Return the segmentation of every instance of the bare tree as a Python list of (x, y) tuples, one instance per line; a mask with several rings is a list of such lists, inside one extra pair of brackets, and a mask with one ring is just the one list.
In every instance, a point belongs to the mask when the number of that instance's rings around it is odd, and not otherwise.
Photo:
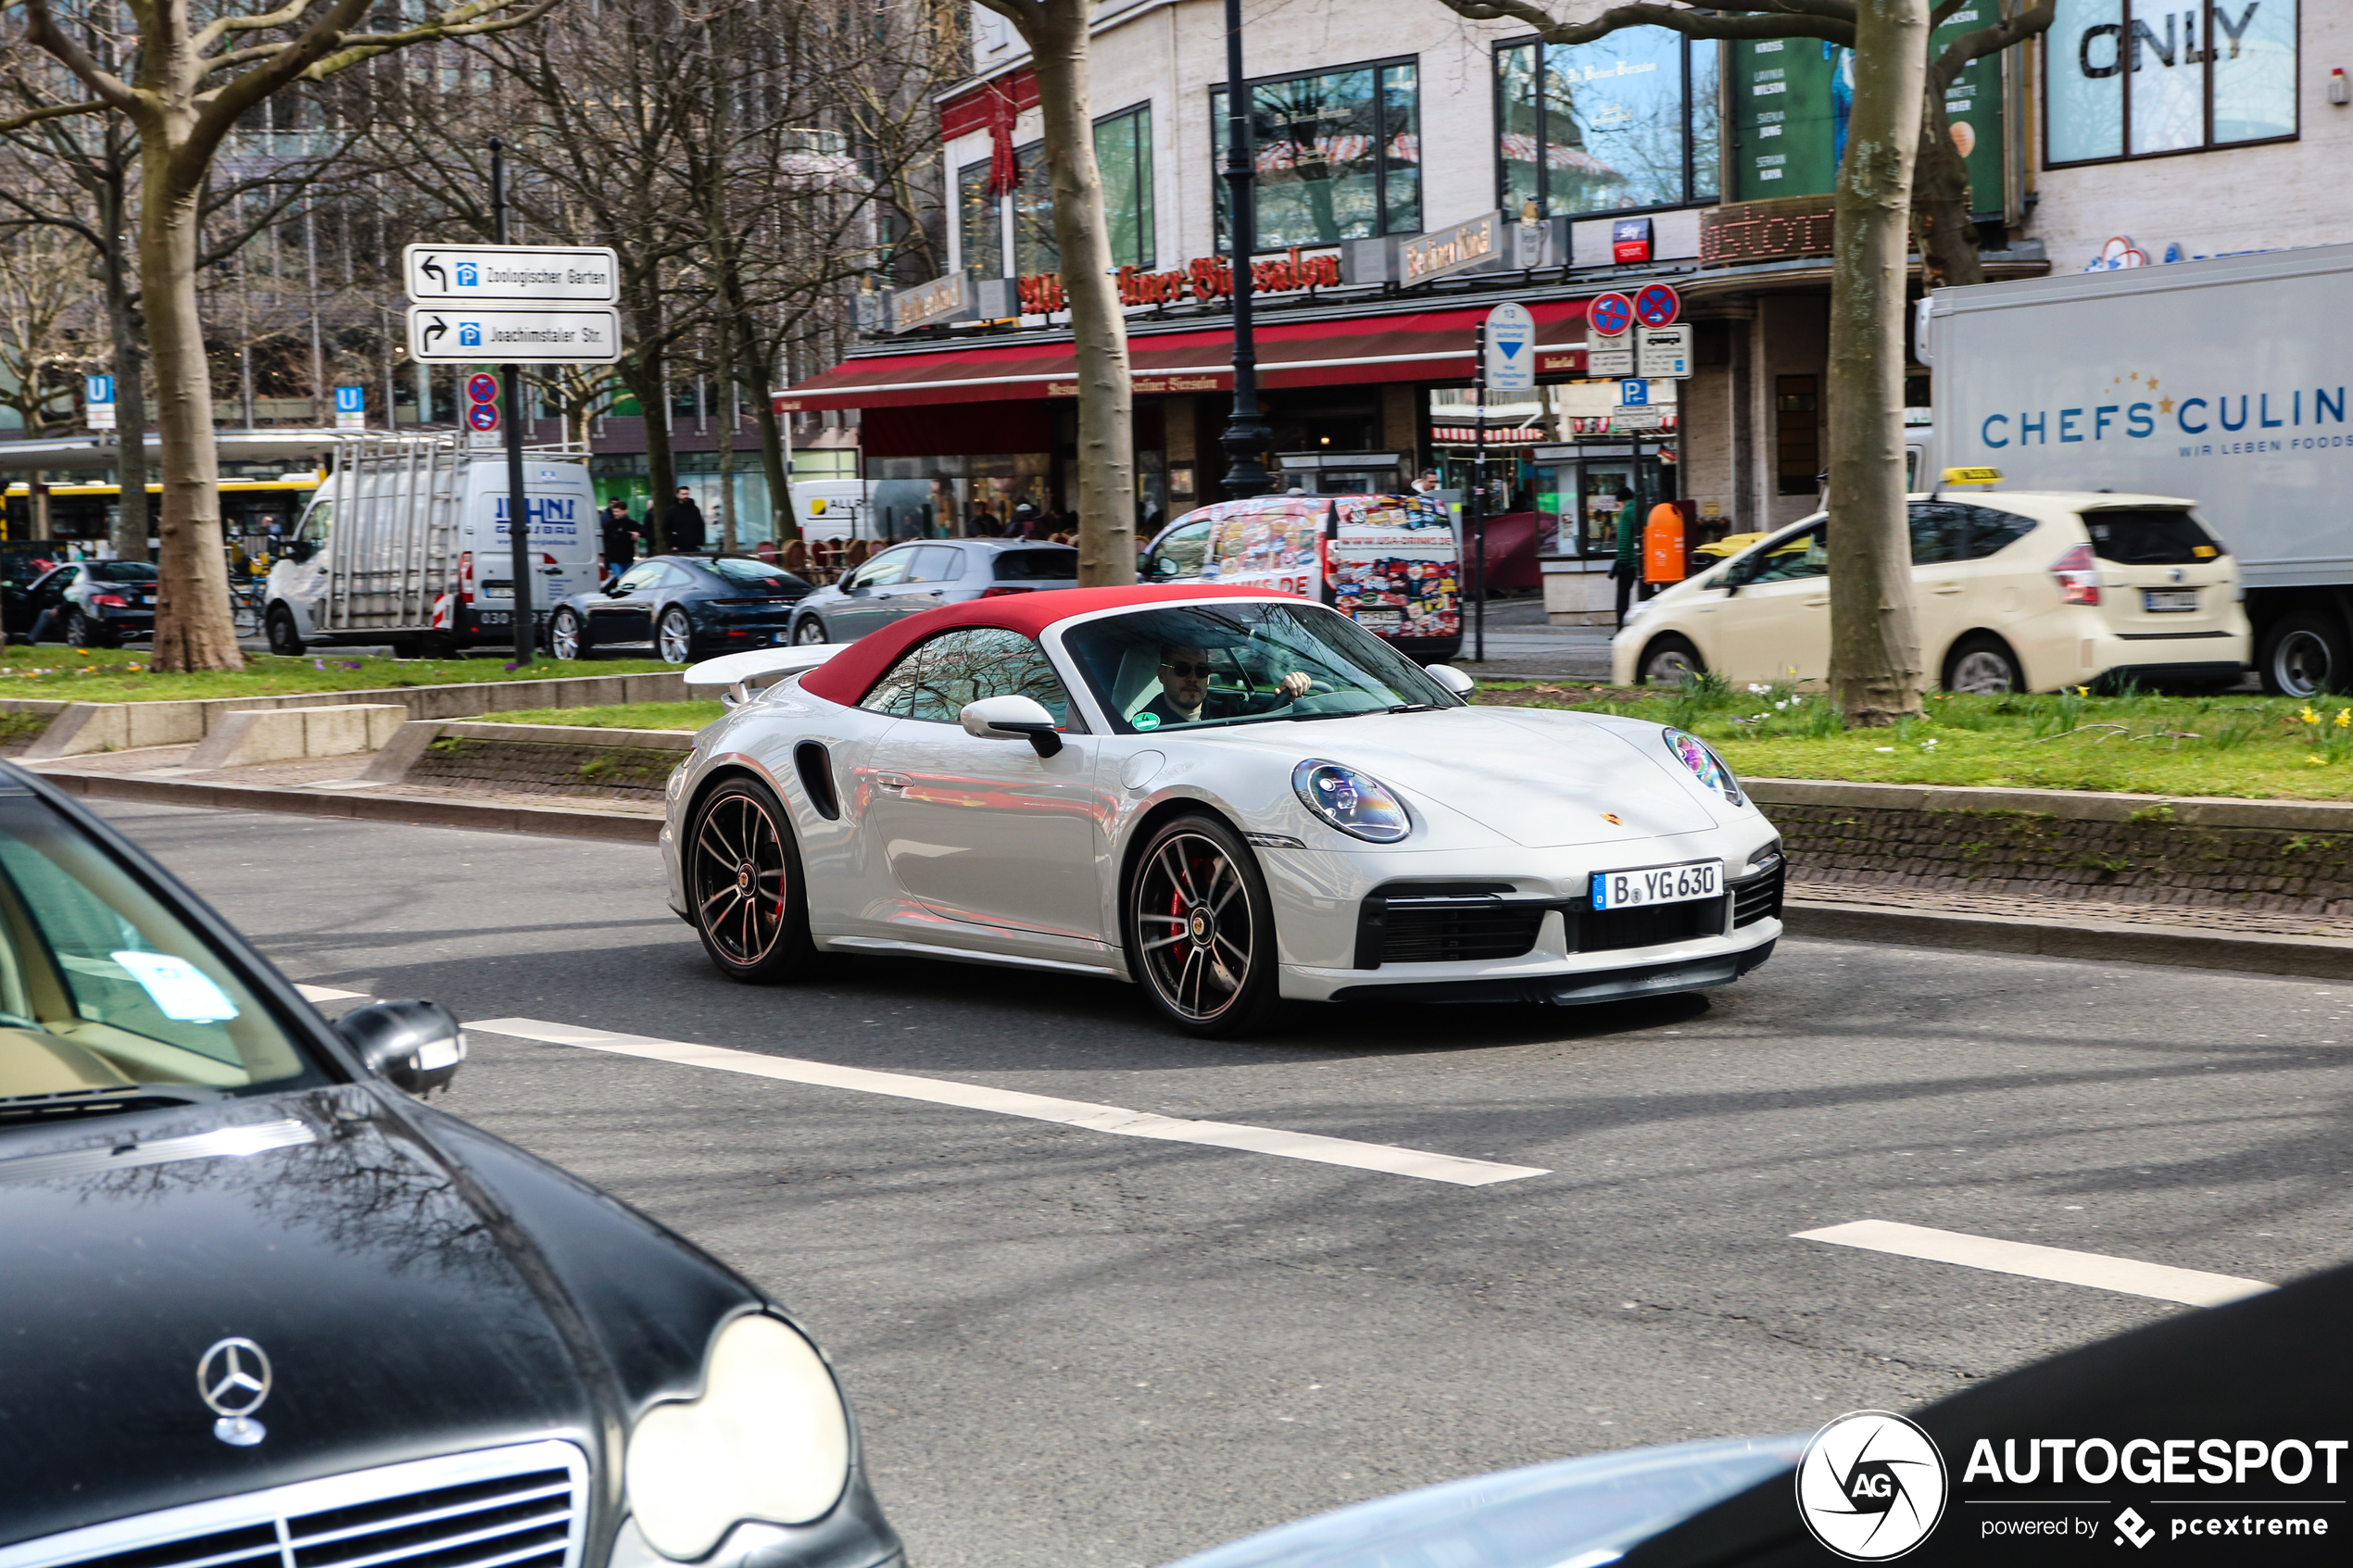
[(0, 119), (0, 132), (55, 119), (113, 110), (130, 121), (139, 144), (139, 287), (157, 381), (162, 486), (161, 565), (153, 664), (168, 671), (241, 669), (229, 597), (213, 433), (212, 397), (196, 283), (202, 248), (202, 197), (222, 143), (244, 117), (298, 82), (320, 81), (378, 56), (422, 44), (519, 28), (547, 13), (559, 0), (459, 0), (415, 23), (382, 32), (359, 30), (371, 0), (291, 0), (274, 8), (242, 13), (225, 9), (199, 23), (193, 0), (124, 0), (129, 30), (117, 33), (111, 4), (68, 11), (47, 0), (13, 0), (25, 17), (24, 39), (69, 73), (79, 99), (28, 60), (11, 65), (6, 85), (40, 105)]
[(1132, 383), (1125, 320), (1116, 288), (1101, 177), (1094, 148), (1088, 86), (1089, 6), (1086, 0), (979, 0), (1017, 27), (1030, 52), (1038, 86), (1056, 238), (1073, 330), (1078, 396), (1079, 582), (1089, 586), (1135, 582), (1135, 494), (1132, 433)]
[[(94, 292), (87, 260), (62, 237), (40, 226), (0, 220), (0, 406), (17, 414), (29, 436), (70, 425), (74, 414), (73, 378), (98, 359), (94, 352)], [(13, 172), (0, 163), (0, 179)]]

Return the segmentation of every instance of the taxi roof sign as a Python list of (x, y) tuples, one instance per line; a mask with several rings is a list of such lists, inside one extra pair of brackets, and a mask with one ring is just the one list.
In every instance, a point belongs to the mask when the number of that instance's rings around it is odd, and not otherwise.
[(1944, 469), (1941, 482), (1945, 484), (1991, 484), (2000, 483), (2003, 477), (1999, 470), (1989, 467), (1956, 467)]

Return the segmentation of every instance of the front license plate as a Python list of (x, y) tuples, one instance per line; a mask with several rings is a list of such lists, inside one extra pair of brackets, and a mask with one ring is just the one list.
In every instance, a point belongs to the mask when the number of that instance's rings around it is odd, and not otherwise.
[(2171, 612), (2195, 611), (2197, 608), (2197, 591), (2194, 589), (2170, 589), (2166, 590), (2146, 590), (2143, 592), (2144, 608), (2145, 612)]
[(1721, 860), (1704, 860), (1675, 865), (1595, 873), (1591, 878), (1591, 905), (1597, 912), (1719, 897), (1722, 887)]

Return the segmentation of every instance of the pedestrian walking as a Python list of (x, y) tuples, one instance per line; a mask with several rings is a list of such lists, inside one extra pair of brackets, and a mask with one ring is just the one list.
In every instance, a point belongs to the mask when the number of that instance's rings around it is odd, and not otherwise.
[(1614, 583), (1617, 624), (1621, 630), (1624, 626), (1629, 603), (1634, 599), (1641, 572), (1642, 532), (1635, 501), (1629, 495), (1617, 515), (1616, 525), (1616, 550), (1611, 573)]
[(624, 501), (617, 498), (611, 501), (600, 521), (600, 546), (609, 583), (628, 570), (635, 560), (639, 530)]
[(680, 485), (676, 492), (676, 497), (664, 512), (662, 520), (663, 544), (673, 553), (696, 554), (704, 550), (707, 536), (705, 521), (689, 487)]

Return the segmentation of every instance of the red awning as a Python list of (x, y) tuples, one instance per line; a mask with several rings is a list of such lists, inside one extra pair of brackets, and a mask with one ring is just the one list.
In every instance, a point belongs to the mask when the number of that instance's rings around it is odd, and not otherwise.
[[(982, 340), (952, 347), (852, 358), (773, 395), (777, 412), (1077, 395), (1073, 345), (1064, 341), (993, 345)], [(1326, 320), (1263, 323), (1255, 332), (1261, 385), (1269, 388), (1403, 381), (1468, 382), (1473, 375), (1473, 333), (1489, 307), (1470, 307)], [(1135, 392), (1141, 395), (1230, 390), (1231, 329), (1130, 333), (1129, 345)], [(1529, 307), (1538, 323), (1539, 374), (1581, 374), (1585, 300), (1543, 302)]]

